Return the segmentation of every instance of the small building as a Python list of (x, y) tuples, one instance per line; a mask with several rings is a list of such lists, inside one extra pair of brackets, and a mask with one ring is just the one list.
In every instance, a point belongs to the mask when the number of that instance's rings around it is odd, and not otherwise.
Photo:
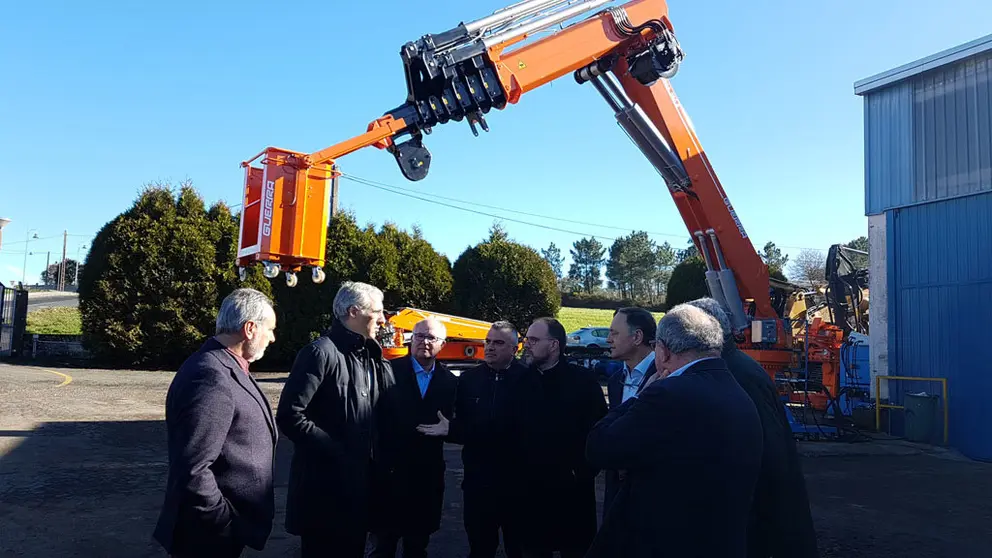
[[(973, 459), (992, 460), (992, 227), (992, 34), (971, 42), (854, 83), (855, 94), (864, 97), (865, 133), (865, 210), (869, 220), (870, 270), (870, 343), (872, 380), (878, 375), (946, 378), (949, 394), (949, 444)], [(881, 395), (900, 405), (908, 393), (940, 394), (940, 383), (883, 380)], [(942, 420), (938, 414), (938, 439), (942, 431)]]

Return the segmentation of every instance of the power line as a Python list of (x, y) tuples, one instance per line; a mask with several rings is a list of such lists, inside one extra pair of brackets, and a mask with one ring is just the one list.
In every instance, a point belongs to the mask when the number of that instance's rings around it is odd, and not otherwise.
[[(622, 231), (629, 232), (630, 228), (556, 217), (475, 202), (433, 194), (431, 199), (441, 199), (474, 206), (550, 220)], [(373, 185), (403, 191), (410, 191), (410, 189), (380, 182), (348, 174), (342, 173), (342, 177), (363, 183), (367, 185)], [(649, 234), (683, 239), (689, 237), (688, 233), (679, 234), (654, 231), (643, 231)]]
[(403, 191), (393, 190), (364, 179), (350, 175), (346, 175), (345, 178), (364, 185), (399, 195), (416, 199), (426, 202), (467, 212), (513, 222), (537, 227), (549, 230), (582, 236), (595, 236), (607, 240), (615, 241), (617, 239), (614, 238), (587, 233), (564, 229), (517, 219), (457, 206), (438, 201), (434, 199), (426, 198), (412, 194)]
[[(633, 229), (575, 220), (554, 217), (459, 199), (445, 196), (434, 195), (430, 198), (422, 197), (411, 193), (405, 188), (345, 173), (341, 173), (342, 178), (384, 191), (467, 212), (556, 231), (583, 236), (591, 236), (613, 241), (615, 238), (563, 229), (516, 219), (448, 204), (438, 201), (439, 198), (459, 203), (514, 213), (555, 221), (627, 231)], [(678, 234), (653, 231), (643, 231), (650, 235), (665, 236), (683, 239), (691, 238), (688, 233)], [(800, 250), (820, 250), (815, 248), (781, 245), (777, 243), (775, 247)]]
[(61, 235), (55, 235), (53, 236), (37, 238), (33, 238), (26, 240), (17, 240), (5, 241), (3, 245), (21, 244), (25, 244), (29, 242), (37, 242), (41, 241), (54, 239), (63, 237)]

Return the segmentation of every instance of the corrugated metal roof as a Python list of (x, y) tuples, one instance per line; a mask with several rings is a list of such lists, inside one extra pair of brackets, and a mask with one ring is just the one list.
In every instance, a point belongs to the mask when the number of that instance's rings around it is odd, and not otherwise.
[(941, 66), (954, 63), (970, 56), (992, 50), (992, 34), (944, 51), (858, 81), (854, 83), (855, 94), (864, 95), (906, 79)]
[[(992, 345), (988, 338), (988, 318), (992, 312), (992, 242), (992, 193), (936, 202), (888, 212), (888, 331), (890, 375), (947, 378), (950, 440), (952, 445), (971, 458), (992, 461), (992, 405), (988, 404), (992, 389)], [(902, 404), (905, 394), (922, 392), (940, 394), (940, 384), (911, 381), (890, 381), (889, 397)]]

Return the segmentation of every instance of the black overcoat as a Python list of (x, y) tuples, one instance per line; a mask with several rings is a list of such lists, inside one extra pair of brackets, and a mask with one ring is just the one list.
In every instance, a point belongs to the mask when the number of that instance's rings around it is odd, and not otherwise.
[(336, 319), (330, 330), (299, 351), (282, 392), (276, 413), (276, 421), (282, 433), (293, 442), (294, 451), (290, 471), (286, 511), (286, 528), (290, 534), (329, 533), (349, 534), (368, 530), (373, 461), (378, 458), (380, 430), (376, 414), (378, 403), (393, 385), (391, 368), (377, 343), (348, 330)]
[(444, 480), (446, 467), (443, 452), (444, 438), (423, 435), (416, 430), (417, 425), (438, 423), (438, 411), (450, 420), (452, 416), (458, 379), (441, 363), (436, 361), (426, 393), (421, 395), (410, 355), (391, 361), (395, 385), (380, 401), (383, 457), (377, 465), (373, 489), (374, 494), (373, 531), (398, 535), (429, 534), (439, 530), (443, 506)]

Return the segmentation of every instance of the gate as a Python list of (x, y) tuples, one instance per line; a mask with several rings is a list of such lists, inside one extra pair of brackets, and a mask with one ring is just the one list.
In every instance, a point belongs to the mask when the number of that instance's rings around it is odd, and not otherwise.
[(28, 291), (7, 287), (0, 282), (0, 357), (15, 355), (20, 355), (26, 323)]

